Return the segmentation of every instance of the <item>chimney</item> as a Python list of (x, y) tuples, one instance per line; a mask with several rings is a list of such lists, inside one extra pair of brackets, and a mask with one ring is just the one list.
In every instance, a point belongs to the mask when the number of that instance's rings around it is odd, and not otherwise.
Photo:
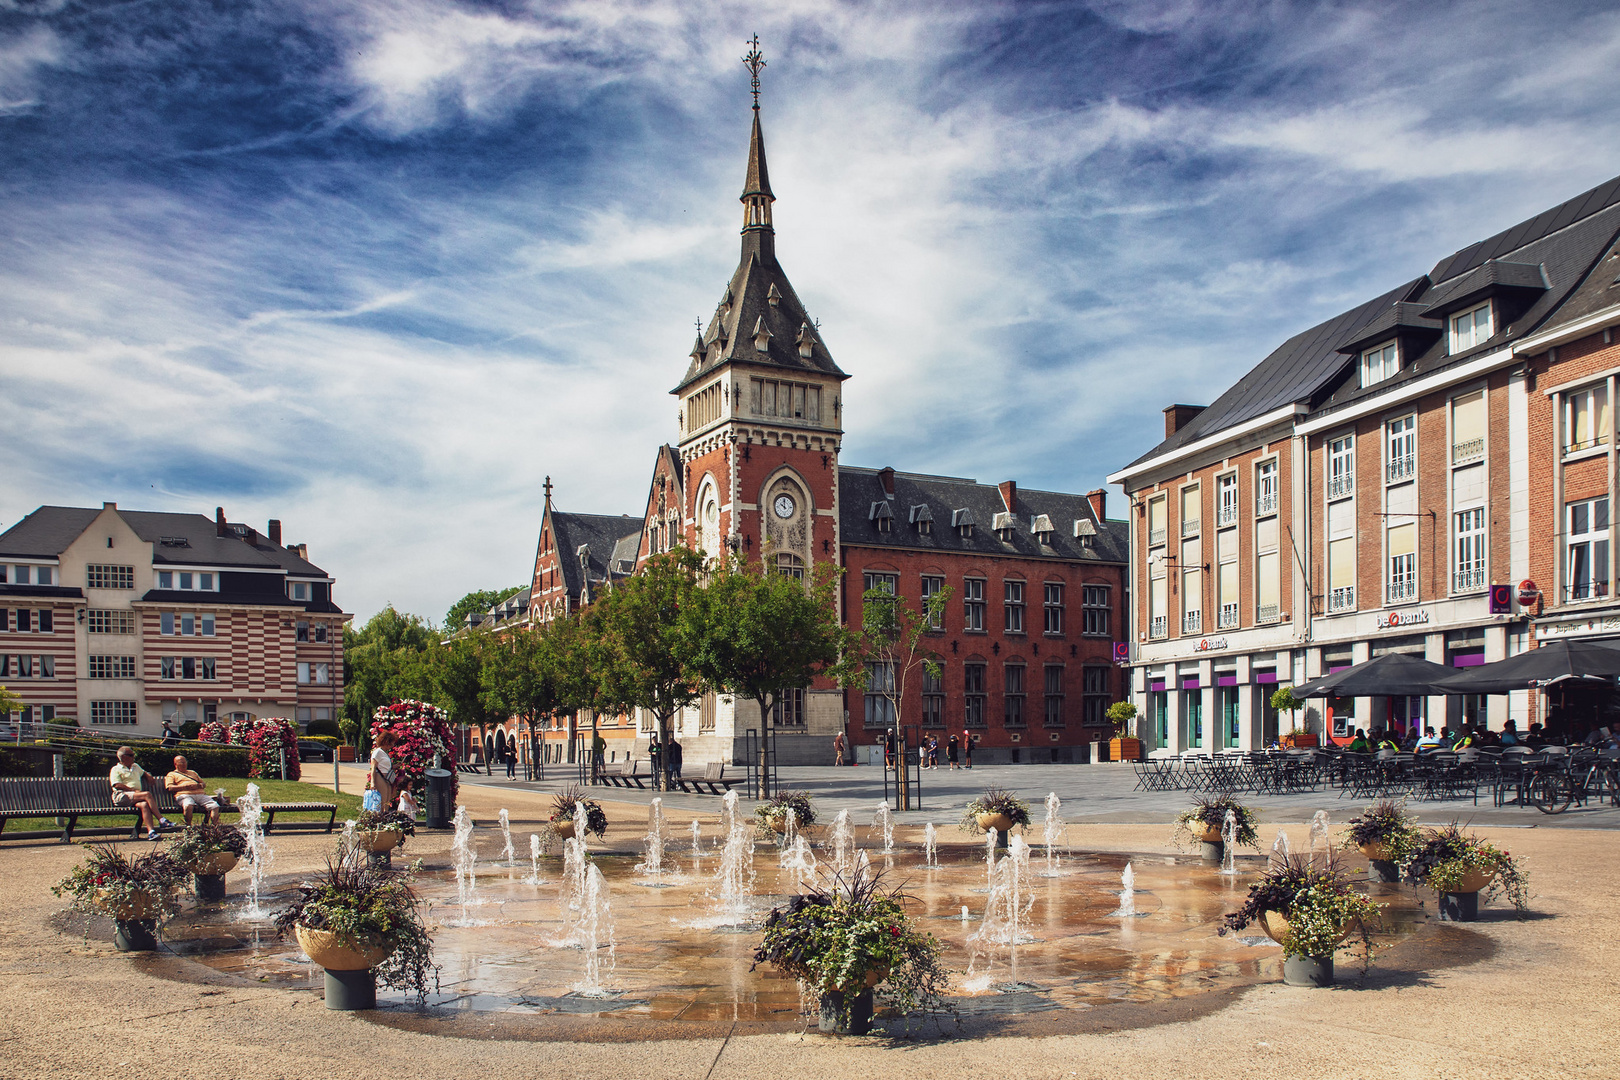
[(271, 545), (278, 548), (281, 546), (281, 521), (278, 519), (270, 519), (268, 523), (267, 534), (268, 539)]
[(1008, 480), (1000, 483), (998, 487), (1007, 513), (1016, 513), (1016, 481)]
[(103, 507), (104, 511), (109, 510), (116, 511), (117, 507), (116, 502), (105, 502), (104, 500)]
[(1106, 489), (1096, 489), (1087, 493), (1086, 497), (1099, 524), (1106, 519)]
[(1181, 404), (1167, 406), (1163, 411), (1165, 418), (1165, 437), (1173, 435), (1202, 412), (1207, 406), (1200, 406)]
[(893, 480), (895, 471), (892, 467), (885, 467), (879, 470), (878, 476), (886, 498), (892, 499), (894, 496), (894, 484)]
[(227, 536), (227, 525), (223, 509), (222, 507), (216, 507), (216, 536), (222, 538)]
[(295, 551), (298, 557), (306, 561), (308, 560), (308, 549), (306, 543), (299, 543), (291, 548)]

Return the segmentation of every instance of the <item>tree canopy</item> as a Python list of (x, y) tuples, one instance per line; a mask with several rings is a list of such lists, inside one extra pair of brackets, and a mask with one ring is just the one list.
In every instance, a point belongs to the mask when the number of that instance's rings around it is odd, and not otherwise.
[(501, 589), (487, 590), (476, 590), (468, 593), (449, 608), (442, 625), (446, 634), (452, 634), (464, 627), (466, 618), (469, 614), (486, 611), (490, 607), (502, 602), (521, 591), (522, 585)]

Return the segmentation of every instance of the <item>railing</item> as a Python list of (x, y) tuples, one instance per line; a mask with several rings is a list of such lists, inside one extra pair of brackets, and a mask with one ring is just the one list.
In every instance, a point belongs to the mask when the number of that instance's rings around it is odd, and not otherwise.
[(1280, 610), (1278, 605), (1273, 604), (1269, 605), (1262, 605), (1257, 608), (1257, 622), (1262, 623), (1269, 623), (1278, 621), (1280, 614)]
[(1596, 580), (1572, 582), (1566, 589), (1566, 600), (1573, 601), (1602, 598), (1608, 595), (1607, 581)]
[(1182, 620), (1182, 635), (1200, 634), (1202, 624), (1201, 611), (1188, 611), (1183, 613)]
[(1411, 479), (1415, 474), (1415, 454), (1408, 454), (1390, 460), (1387, 464), (1386, 471), (1386, 478), (1389, 483)]
[(1328, 608), (1329, 613), (1354, 610), (1356, 605), (1354, 586), (1333, 588), (1329, 593)]
[(1262, 516), (1276, 513), (1278, 500), (1276, 491), (1260, 493), (1257, 497), (1256, 504), (1256, 514)]
[(1181, 535), (1185, 537), (1197, 535), (1199, 532), (1201, 521), (1195, 517), (1194, 519), (1184, 519), (1181, 524)]
[(1343, 473), (1329, 477), (1327, 498), (1334, 499), (1348, 497), (1354, 494), (1354, 477), (1352, 473)]
[(1392, 602), (1411, 600), (1416, 598), (1417, 592), (1415, 574), (1399, 575), (1389, 580), (1386, 587), (1386, 593), (1387, 601)]
[(1484, 438), (1476, 438), (1453, 444), (1452, 449), (1452, 464), (1460, 464), (1483, 458), (1484, 454)]
[(1150, 637), (1155, 638), (1162, 638), (1167, 636), (1168, 630), (1168, 620), (1167, 616), (1160, 615), (1158, 616), (1153, 616), (1150, 621)]
[(1485, 588), (1485, 571), (1483, 567), (1457, 570), (1453, 576), (1453, 591), (1457, 593), (1475, 591)]
[(1234, 505), (1225, 505), (1217, 508), (1217, 527), (1224, 527), (1235, 525), (1237, 521), (1237, 507)]
[(1149, 531), (1148, 540), (1149, 546), (1156, 546), (1163, 545), (1166, 540), (1166, 531), (1164, 528), (1154, 529)]
[(1219, 609), (1217, 624), (1219, 628), (1233, 628), (1239, 626), (1238, 604), (1222, 604)]
[(1600, 446), (1606, 445), (1608, 441), (1606, 434), (1598, 434), (1594, 438), (1585, 440), (1570, 440), (1563, 448), (1565, 454), (1570, 454)]

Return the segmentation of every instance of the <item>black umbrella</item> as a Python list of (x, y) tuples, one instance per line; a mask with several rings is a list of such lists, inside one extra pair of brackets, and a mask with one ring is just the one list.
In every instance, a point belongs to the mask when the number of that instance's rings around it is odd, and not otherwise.
[(1506, 659), (1453, 673), (1437, 691), (1449, 694), (1479, 694), (1504, 693), (1547, 685), (1564, 680), (1589, 681), (1604, 681), (1620, 675), (1620, 650), (1603, 644), (1581, 641), (1555, 641)]
[(1312, 680), (1293, 689), (1295, 697), (1423, 696), (1444, 691), (1437, 689), (1439, 683), (1455, 674), (1454, 670), (1412, 655), (1391, 653), (1352, 667)]

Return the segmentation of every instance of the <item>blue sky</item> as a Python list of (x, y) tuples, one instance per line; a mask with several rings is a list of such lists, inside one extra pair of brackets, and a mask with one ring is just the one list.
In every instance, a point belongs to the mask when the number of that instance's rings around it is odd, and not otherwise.
[(846, 461), (1082, 492), (1159, 440), (1166, 403), (1207, 402), (1289, 335), (1427, 270), (1443, 256), (1620, 173), (1620, 13), (1612, 3), (1191, 3), (623, 2), (0, 0), (0, 422), (6, 430), (0, 528), (45, 502), (213, 512), (258, 524), (273, 516), (339, 580), (337, 599), (363, 619), (387, 602), (437, 618), (465, 590), (527, 581), (547, 473), (563, 510), (639, 513), (657, 444), (675, 436), (674, 384), (735, 263), (748, 115), (744, 39), (758, 31), (767, 57), (763, 99), (781, 261), (847, 372)]

